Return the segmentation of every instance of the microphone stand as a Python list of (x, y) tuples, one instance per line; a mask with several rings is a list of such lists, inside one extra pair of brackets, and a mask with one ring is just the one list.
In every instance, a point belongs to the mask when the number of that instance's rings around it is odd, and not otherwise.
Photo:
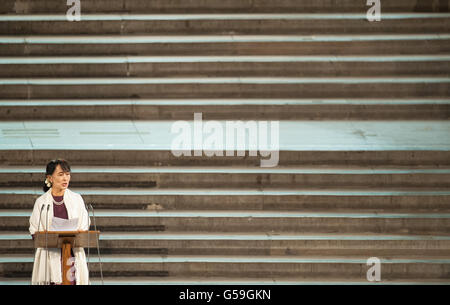
[[(44, 203), (41, 207), (39, 216), (38, 227), (36, 232), (39, 232), (41, 219), (42, 213), (43, 209), (44, 211), (45, 205)], [(35, 258), (36, 256), (36, 255), (38, 248), (35, 248)], [(31, 283), (32, 285), (32, 281), (31, 279)]]
[(47, 276), (48, 270), (47, 266), (49, 258), (48, 243), (48, 214), (50, 206), (50, 204), (47, 205), (46, 218), (46, 228), (45, 233), (46, 231), (45, 240), (46, 257), (45, 272), (45, 284), (48, 285), (49, 283), (47, 280)]
[(104, 284), (102, 269), (102, 265), (100, 252), (99, 247), (99, 241), (96, 224), (96, 220), (94, 210), (92, 205), (90, 203), (89, 206), (92, 212), (94, 220), (94, 226), (96, 233), (96, 237), (97, 247), (99, 262), (100, 268), (100, 272), (102, 284), (103, 286)]

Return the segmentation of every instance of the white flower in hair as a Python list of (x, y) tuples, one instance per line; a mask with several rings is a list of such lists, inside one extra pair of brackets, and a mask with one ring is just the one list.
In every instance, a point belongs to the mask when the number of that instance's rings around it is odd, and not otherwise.
[(51, 183), (49, 182), (47, 178), (46, 178), (44, 183), (48, 186), (46, 187), (51, 187)]

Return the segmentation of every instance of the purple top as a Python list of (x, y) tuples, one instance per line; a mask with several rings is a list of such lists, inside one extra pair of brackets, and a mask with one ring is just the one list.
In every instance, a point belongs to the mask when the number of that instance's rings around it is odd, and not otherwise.
[[(64, 202), (60, 205), (53, 204), (53, 207), (54, 217), (56, 217), (64, 219), (68, 219), (68, 216), (67, 209)], [(63, 196), (54, 196), (52, 195), (55, 201), (60, 202), (63, 200)]]

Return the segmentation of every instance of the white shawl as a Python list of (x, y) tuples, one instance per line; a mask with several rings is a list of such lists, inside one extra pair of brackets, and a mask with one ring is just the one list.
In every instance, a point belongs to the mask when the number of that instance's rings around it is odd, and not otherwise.
[[(39, 231), (43, 231), (47, 228), (51, 227), (53, 216), (53, 200), (50, 187), (48, 191), (36, 199), (31, 217), (29, 230), (30, 234), (34, 234), (38, 229), (39, 218), (41, 219), (39, 229)], [(63, 198), (67, 211), (69, 219), (78, 218), (78, 230), (88, 231), (90, 225), (90, 221), (82, 196), (66, 188)], [(60, 285), (62, 282), (61, 250), (48, 248), (49, 260), (47, 264), (47, 282), (53, 282)], [(73, 251), (75, 258), (75, 277), (77, 285), (86, 285), (90, 284), (89, 279), (89, 275), (84, 248), (76, 247)], [(32, 277), (32, 285), (45, 284), (45, 264), (47, 257), (47, 251), (43, 248), (36, 249)], [(45, 207), (40, 218), (41, 206), (51, 204), (48, 213), (48, 222), (45, 226), (47, 209)]]

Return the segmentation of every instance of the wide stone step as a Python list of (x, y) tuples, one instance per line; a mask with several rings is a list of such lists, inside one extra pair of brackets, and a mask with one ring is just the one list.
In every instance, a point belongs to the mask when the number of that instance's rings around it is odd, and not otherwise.
[[(276, 159), (275, 152), (279, 148), (278, 166), (306, 165), (347, 166), (353, 165), (366, 166), (450, 166), (450, 139), (448, 131), (449, 125), (448, 121), (285, 121), (279, 121), (279, 144), (268, 149), (274, 154), (270, 156), (241, 156), (221, 156), (209, 157), (205, 155), (199, 156), (175, 156), (172, 152), (172, 143), (177, 135), (171, 132), (175, 121), (56, 121), (20, 121), (0, 123), (0, 161), (2, 166), (8, 165), (43, 166), (56, 156), (69, 160), (73, 165), (118, 166), (159, 166), (163, 165), (180, 166), (226, 166), (232, 165), (247, 166), (262, 166), (261, 160)], [(224, 130), (226, 133), (226, 121), (219, 121)], [(223, 148), (232, 151), (237, 147), (227, 146)], [(186, 121), (192, 131), (193, 121)]]
[[(16, 150), (6, 150), (3, 145), (0, 154), (2, 165), (38, 165), (43, 166), (56, 155), (75, 164), (95, 165), (95, 166), (112, 164), (117, 165), (133, 166), (144, 164), (151, 166), (165, 165), (180, 166), (188, 164), (194, 166), (233, 166), (237, 165), (244, 166), (260, 166), (260, 157), (254, 157), (177, 157), (173, 156), (170, 150), (122, 150), (120, 146), (113, 150), (104, 150), (97, 147), (81, 150), (74, 149), (66, 144), (64, 149), (49, 150), (48, 148), (40, 147), (34, 150), (26, 148), (27, 144), (21, 142)], [(450, 153), (445, 150), (409, 150), (404, 148), (398, 150), (372, 151), (354, 150), (345, 151), (341, 150), (334, 151), (328, 150), (316, 151), (307, 150), (301, 151), (280, 151), (280, 165), (363, 165), (382, 166), (389, 165), (446, 166), (450, 165), (449, 157)]]
[[(344, 256), (366, 255), (367, 257), (382, 256), (399, 258), (412, 255), (435, 256), (445, 257), (450, 251), (450, 237), (446, 236), (366, 235), (294, 235), (248, 234), (243, 233), (229, 234), (188, 234), (181, 232), (172, 234), (137, 232), (133, 233), (105, 233), (100, 235), (99, 245), (101, 254), (119, 254), (123, 255), (138, 254), (193, 255), (247, 255), (256, 257), (284, 255), (288, 256), (302, 255), (325, 256), (329, 255)], [(29, 234), (20, 232), (14, 233), (3, 232), (0, 236), (0, 254), (34, 254), (33, 242)], [(97, 248), (85, 248), (85, 252), (94, 259), (98, 256)]]
[[(308, 0), (304, 1), (288, 0), (271, 1), (263, 0), (210, 0), (206, 1), (202, 0), (171, 1), (159, 0), (146, 1), (140, 0), (83, 0), (81, 8), (82, 13), (108, 13), (112, 12), (129, 13), (209, 13), (222, 12), (220, 13), (265, 12), (308, 13), (312, 12), (316, 13), (345, 12), (366, 13), (370, 6), (367, 6), (365, 1), (349, 0), (342, 0), (337, 3), (335, 1), (323, 0)], [(65, 15), (69, 7), (66, 3), (58, 0), (32, 1), (34, 0), (4, 0), (0, 9), (0, 13), (14, 14), (48, 13), (62, 13)], [(382, 12), (448, 12), (448, 3), (444, 1), (439, 2), (410, 0), (399, 0), (382, 3)]]
[(12, 99), (0, 101), (0, 119), (4, 121), (31, 120), (52, 120), (56, 118), (68, 120), (121, 120), (125, 119), (136, 120), (191, 120), (194, 112), (201, 113), (206, 117), (212, 120), (224, 120), (228, 119), (243, 120), (386, 120), (446, 120), (450, 118), (450, 100), (446, 99), (65, 99), (61, 100), (45, 99)]
[[(310, 280), (322, 278), (336, 278), (336, 274), (348, 280), (355, 280), (359, 281), (366, 280), (366, 276), (370, 266), (367, 266), (367, 258), (357, 257), (348, 257), (344, 258), (334, 257), (319, 258), (303, 256), (293, 257), (264, 257), (252, 258), (236, 256), (227, 257), (223, 256), (151, 256), (117, 256), (103, 255), (102, 260), (103, 275), (107, 277), (114, 276), (121, 277), (125, 276), (201, 277), (205, 278), (216, 277), (229, 277), (252, 278), (258, 277), (267, 279), (276, 278), (294, 278)], [(412, 280), (423, 279), (430, 280), (447, 279), (450, 268), (450, 260), (443, 258), (423, 258), (419, 257), (404, 259), (382, 258), (380, 259), (382, 271), (381, 277), (387, 280)], [(34, 258), (30, 256), (18, 256), (0, 255), (0, 277), (30, 277)], [(90, 265), (90, 274), (97, 277), (100, 271), (98, 260), (91, 260)]]
[[(175, 231), (196, 232), (257, 232), (286, 233), (349, 233), (356, 234), (361, 233), (396, 234), (447, 235), (450, 231), (450, 214), (442, 213), (438, 214), (422, 213), (406, 214), (356, 213), (317, 213), (295, 212), (228, 211), (224, 212), (178, 211), (136, 211), (114, 210), (99, 210), (96, 214), (96, 222), (98, 229), (105, 232), (122, 231), (164, 231), (171, 232)], [(11, 210), (1, 210), (0, 215), (1, 219), (0, 228), (6, 231), (24, 231), (28, 229), (31, 211)]]
[(353, 77), (357, 76), (366, 77), (375, 76), (379, 77), (400, 76), (448, 76), (450, 57), (441, 55), (431, 55), (415, 56), (402, 55), (398, 56), (244, 56), (188, 56), (182, 57), (162, 56), (112, 56), (84, 57), (6, 57), (0, 58), (0, 76), (4, 78), (25, 78), (52, 77), (75, 78), (132, 77), (191, 77), (196, 78), (205, 76), (212, 77), (254, 76), (265, 77)]
[[(105, 165), (110, 161), (115, 165), (136, 166), (143, 164), (151, 166), (163, 165), (180, 166), (186, 165), (221, 166), (260, 166), (260, 159), (256, 157), (194, 157), (174, 157), (170, 150), (134, 150), (126, 151), (119, 148), (111, 151), (99, 149), (83, 150), (70, 149), (67, 145), (67, 150), (27, 149), (23, 146), (15, 150), (0, 150), (2, 165), (38, 165), (43, 166), (56, 155), (69, 161), (73, 164), (80, 164), (100, 166)], [(444, 150), (418, 150), (418, 151), (403, 149), (404, 150), (381, 151), (364, 151), (360, 150), (348, 151), (280, 151), (280, 165), (339, 165), (360, 165), (364, 164), (369, 166), (404, 165), (409, 166), (413, 165), (422, 166), (446, 166), (450, 165), (448, 160), (449, 152)]]
[(0, 79), (0, 88), (3, 93), (1, 98), (19, 99), (99, 98), (219, 98), (335, 98), (418, 98), (423, 97), (438, 98), (449, 95), (450, 90), (450, 78), (444, 77), (398, 77), (394, 78), (368, 77), (351, 78), (345, 77), (327, 78), (323, 77), (307, 78), (283, 77), (242, 77), (186, 78), (130, 78), (12, 78)]
[[(427, 280), (429, 279), (406, 280), (389, 280), (383, 279), (379, 282), (370, 282), (366, 280), (353, 281), (339, 278), (331, 279), (330, 278), (321, 280), (317, 278), (310, 280), (291, 278), (269, 278), (265, 279), (257, 278), (253, 278), (211, 277), (207, 278), (199, 277), (164, 277), (160, 278), (156, 277), (104, 277), (102, 281), (100, 276), (94, 277), (90, 276), (91, 285), (195, 285), (199, 286), (206, 285), (235, 285), (239, 286), (250, 285), (449, 285), (450, 281), (443, 279)], [(30, 279), (11, 277), (0, 277), (0, 285), (30, 285)], [(182, 290), (184, 294), (187, 290)]]
[(124, 35), (133, 34), (162, 35), (197, 34), (235, 34), (239, 35), (252, 34), (309, 34), (313, 33), (322, 34), (373, 34), (388, 33), (392, 34), (401, 33), (448, 33), (450, 29), (450, 13), (382, 14), (382, 22), (369, 22), (364, 10), (359, 14), (179, 14), (153, 15), (145, 14), (111, 14), (105, 15), (81, 14), (81, 22), (68, 22), (64, 14), (44, 15), (0, 15), (0, 35), (30, 35), (99, 34)]
[[(147, 189), (117, 188), (70, 188), (83, 196), (84, 201), (99, 209), (109, 209), (164, 210), (168, 211), (179, 210), (218, 211), (222, 210), (287, 211), (316, 211), (327, 212), (331, 211), (350, 212), (377, 212), (412, 213), (423, 212), (434, 213), (438, 212), (449, 213), (450, 191), (430, 191), (418, 190), (414, 191), (378, 190), (349, 190), (325, 189), (285, 190), (269, 190), (255, 189), (251, 190), (233, 189), (219, 189), (215, 188), (186, 190), (187, 189)], [(0, 188), (0, 209), (21, 209), (32, 210), (36, 199), (43, 194), (42, 188)]]
[[(189, 189), (202, 188), (243, 188), (286, 189), (329, 188), (343, 189), (352, 188), (372, 188), (395, 189), (419, 188), (429, 190), (446, 188), (450, 190), (450, 168), (434, 169), (379, 169), (361, 168), (357, 169), (339, 168), (313, 168), (309, 167), (297, 168), (279, 168), (211, 167), (102, 167), (74, 167), (72, 171), (73, 178), (69, 184), (74, 187), (102, 187), (185, 188)], [(45, 174), (41, 167), (0, 167), (0, 187), (37, 187), (42, 186)]]
[(370, 34), (362, 35), (342, 35), (200, 35), (164, 36), (106, 35), (40, 36), (0, 36), (0, 56), (60, 56), (121, 55), (184, 56), (191, 55), (200, 56), (269, 55), (301, 56), (310, 55), (390, 55), (397, 54), (412, 55), (435, 54), (447, 55), (450, 51), (450, 40), (448, 34), (413, 34), (379, 35)]
[[(99, 277), (92, 277), (92, 285), (187, 285), (237, 285), (241, 286), (246, 285), (379, 285), (450, 285), (449, 281), (445, 279), (437, 279), (433, 280), (421, 279), (404, 281), (400, 280), (383, 280), (379, 282), (357, 281), (351, 281), (344, 279), (321, 279), (315, 278), (315, 280), (306, 281), (303, 279), (297, 279), (293, 278), (289, 279), (285, 278), (279, 279), (280, 278), (264, 279), (256, 278), (252, 279), (228, 278), (210, 278), (204, 279), (199, 277), (181, 278), (164, 278), (158, 279), (154, 277), (112, 277), (104, 277), (103, 280)], [(16, 279), (18, 285), (25, 284), (29, 285), (29, 282), (18, 279)], [(5, 282), (0, 279), (2, 286)]]

